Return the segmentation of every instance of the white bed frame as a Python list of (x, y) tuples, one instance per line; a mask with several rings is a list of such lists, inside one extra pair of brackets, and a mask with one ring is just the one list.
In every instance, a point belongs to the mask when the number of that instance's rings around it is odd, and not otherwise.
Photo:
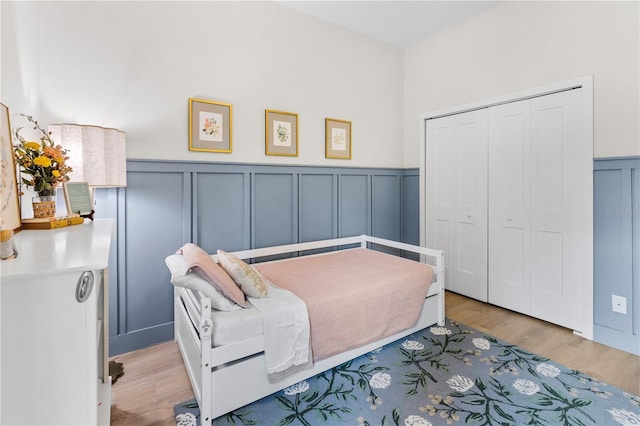
[(232, 253), (242, 259), (248, 259), (332, 247), (340, 249), (346, 246), (352, 247), (357, 244), (365, 248), (372, 244), (421, 254), (421, 261), (434, 266), (435, 280), (431, 285), (419, 318), (415, 326), (367, 345), (315, 362), (312, 368), (302, 370), (276, 383), (269, 383), (265, 369), (263, 336), (255, 337), (218, 347), (212, 348), (212, 321), (210, 300), (200, 293), (200, 299), (190, 290), (176, 286), (174, 292), (175, 338), (179, 346), (201, 413), (201, 425), (210, 426), (213, 419), (357, 357), (382, 346), (434, 324), (444, 325), (444, 263), (442, 251), (362, 235), (358, 237), (351, 237), (241, 251)]

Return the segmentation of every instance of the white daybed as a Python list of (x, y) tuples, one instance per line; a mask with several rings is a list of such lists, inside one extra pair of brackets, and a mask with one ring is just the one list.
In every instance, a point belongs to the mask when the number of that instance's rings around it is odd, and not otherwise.
[(363, 235), (362, 236), (303, 243), (242, 251), (231, 253), (244, 260), (289, 253), (302, 255), (304, 251), (326, 248), (339, 249), (356, 245), (366, 248), (371, 245), (388, 247), (419, 254), (423, 262), (433, 266), (434, 277), (416, 324), (409, 328), (371, 343), (315, 362), (311, 368), (300, 370), (275, 383), (270, 383), (265, 369), (264, 348), (264, 337), (260, 334), (216, 346), (215, 330), (210, 301), (202, 293), (176, 286), (174, 292), (175, 336), (188, 372), (201, 413), (201, 425), (210, 426), (213, 419), (305, 379), (332, 368), (377, 348), (434, 324), (444, 325), (444, 269), (443, 252), (421, 247)]

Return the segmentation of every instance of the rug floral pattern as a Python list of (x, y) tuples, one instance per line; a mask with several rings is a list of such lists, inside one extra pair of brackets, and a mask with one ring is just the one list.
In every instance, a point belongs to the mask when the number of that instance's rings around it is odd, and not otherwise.
[[(395, 425), (418, 426), (443, 425), (640, 425), (640, 398), (581, 373), (453, 321), (448, 321), (444, 327), (431, 327), (362, 356), (214, 420), (213, 425), (327, 425), (388, 426)], [(199, 413), (194, 400), (176, 406), (176, 419), (179, 426), (199, 425)]]

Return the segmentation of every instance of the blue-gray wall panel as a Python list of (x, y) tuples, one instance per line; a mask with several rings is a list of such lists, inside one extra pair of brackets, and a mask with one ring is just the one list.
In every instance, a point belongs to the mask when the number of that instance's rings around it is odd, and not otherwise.
[(297, 239), (297, 217), (294, 213), (294, 209), (297, 199), (295, 174), (270, 174), (256, 173), (254, 177), (253, 210), (253, 248), (257, 248), (294, 243)]
[(419, 192), (419, 176), (417, 171), (413, 174), (406, 173), (402, 177), (402, 217), (401, 221), (402, 227), (402, 242), (416, 245), (420, 245), (419, 236), (420, 227), (419, 214), (419, 197), (415, 197)]
[(247, 245), (249, 230), (245, 223), (246, 210), (250, 207), (246, 204), (245, 189), (245, 181), (248, 175), (244, 173), (196, 173), (194, 177), (194, 203), (195, 207), (194, 228), (194, 242), (210, 253), (215, 253), (218, 248), (227, 251), (235, 251), (244, 249)]
[[(640, 158), (595, 160), (594, 166), (594, 340), (635, 354), (640, 356)], [(625, 296), (627, 303), (627, 314), (612, 312), (611, 295)]]
[(400, 230), (401, 198), (400, 177), (397, 175), (387, 175), (377, 174), (372, 176), (373, 181), (372, 186), (373, 193), (372, 216), (372, 232), (373, 236), (399, 241), (400, 239)]
[(370, 202), (369, 179), (368, 174), (342, 174), (339, 178), (339, 203), (338, 210), (339, 230), (338, 237), (344, 237), (366, 234), (370, 234)]
[(300, 241), (304, 242), (335, 238), (337, 229), (336, 222), (337, 218), (335, 206), (336, 202), (336, 198), (334, 180), (334, 175), (330, 174), (301, 174), (299, 180), (299, 198), (300, 202), (299, 209), (299, 231)]
[(594, 282), (602, 284), (594, 286), (594, 323), (620, 331), (630, 328), (630, 323), (627, 316), (614, 313), (611, 308), (611, 294), (627, 297), (631, 301), (631, 270), (630, 266), (631, 258), (631, 228), (630, 217), (626, 217), (623, 212), (630, 210), (630, 200), (625, 197), (623, 191), (630, 183), (628, 171), (618, 170), (600, 170), (594, 172), (594, 229), (594, 257), (599, 265), (607, 265), (607, 267), (594, 267)]
[(173, 305), (172, 301), (173, 289), (170, 283), (170, 274), (164, 262), (166, 256), (175, 252), (183, 243), (183, 233), (182, 224), (186, 219), (183, 214), (183, 173), (128, 173), (126, 196), (126, 251), (125, 255), (126, 283), (124, 289), (126, 300), (124, 308), (126, 320), (119, 326), (125, 332), (156, 326), (173, 321)]
[(140, 160), (128, 160), (128, 184), (126, 188), (110, 189), (97, 201), (108, 205), (97, 207), (109, 217), (117, 216), (116, 254), (110, 262), (110, 353), (115, 355), (173, 338), (173, 293), (164, 259), (186, 242), (193, 241), (211, 252), (219, 248), (235, 250), (362, 234), (369, 234), (397, 240), (418, 241), (417, 218), (418, 188), (413, 182), (418, 170), (349, 168), (345, 167), (279, 166), (223, 163)]

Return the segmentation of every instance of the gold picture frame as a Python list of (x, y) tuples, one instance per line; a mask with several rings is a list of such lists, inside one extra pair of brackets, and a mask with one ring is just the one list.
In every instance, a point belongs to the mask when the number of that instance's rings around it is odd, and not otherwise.
[(298, 156), (298, 114), (289, 112), (273, 110), (265, 110), (265, 155), (288, 156)]
[(346, 159), (350, 160), (352, 156), (352, 142), (351, 121), (342, 120), (331, 118), (325, 118), (325, 157), (329, 159)]
[(0, 215), (0, 229), (14, 231), (22, 227), (17, 180), (16, 165), (12, 140), (9, 112), (9, 108), (0, 102)]
[(226, 153), (232, 153), (232, 104), (193, 98), (189, 98), (189, 151), (196, 151)]

